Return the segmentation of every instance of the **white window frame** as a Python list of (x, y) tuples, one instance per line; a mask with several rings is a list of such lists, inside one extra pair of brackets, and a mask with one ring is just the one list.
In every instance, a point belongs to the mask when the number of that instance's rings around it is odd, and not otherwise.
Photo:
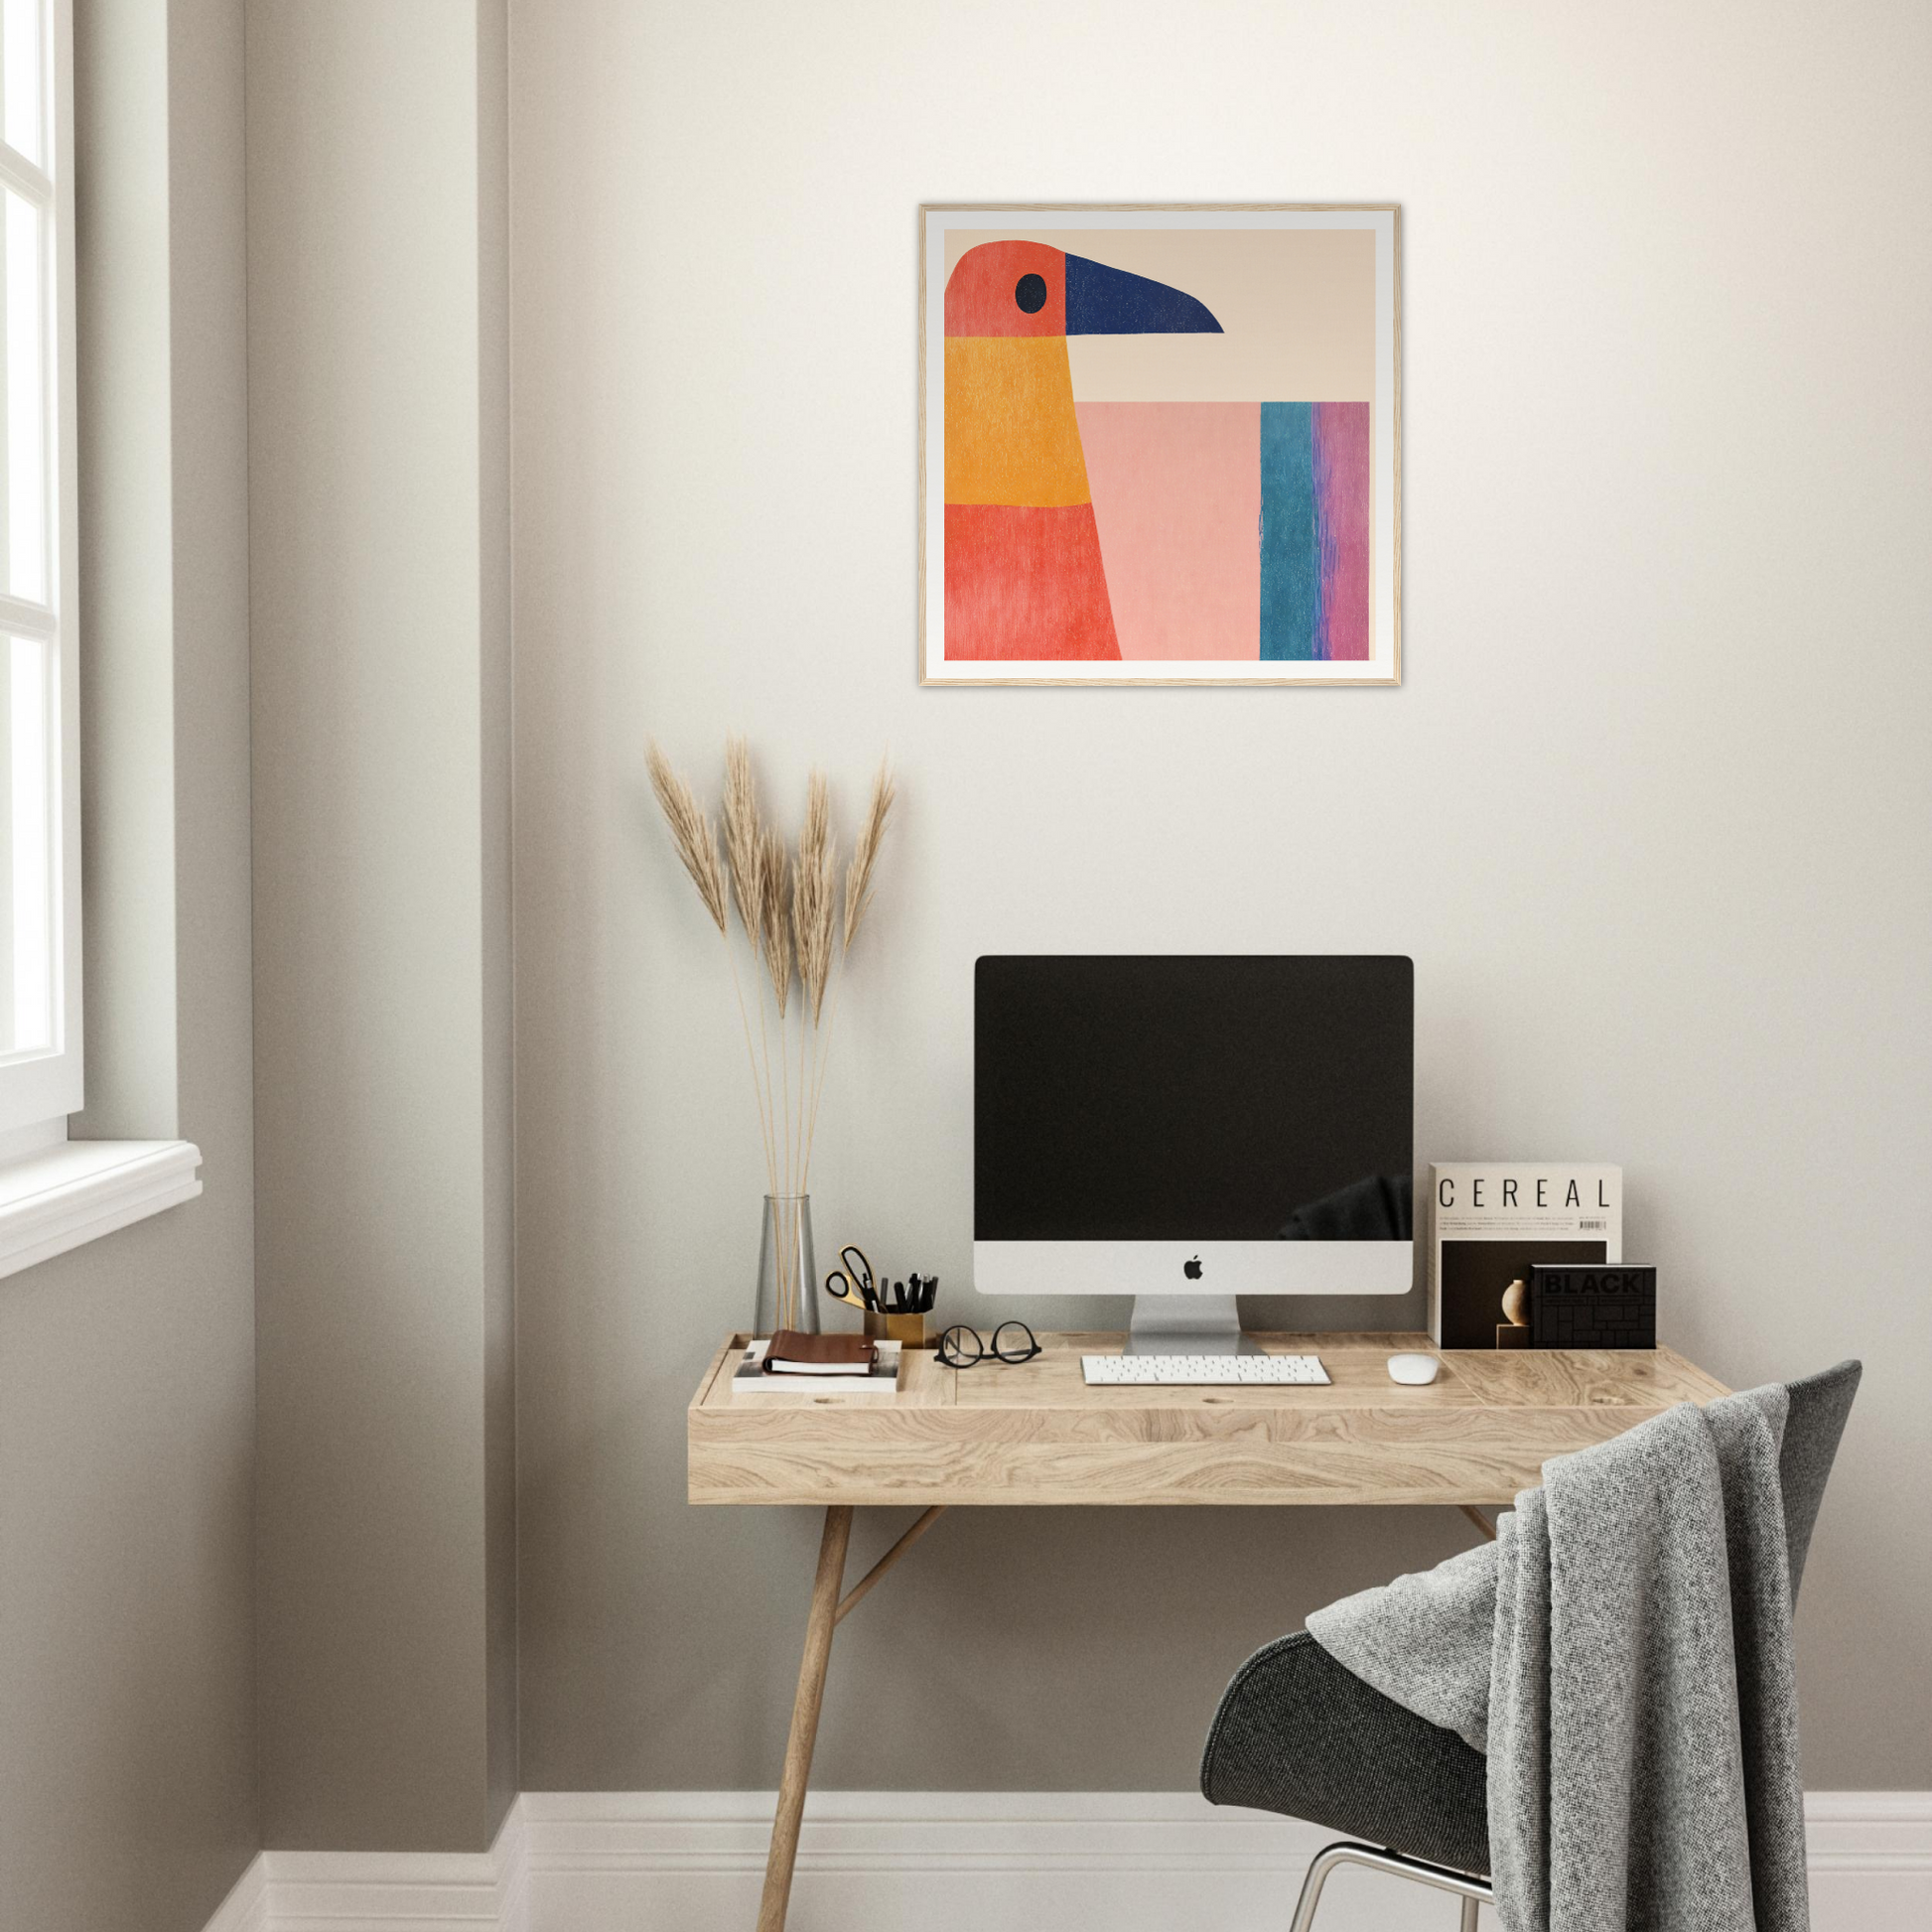
[(53, 165), (46, 171), (0, 139), (0, 184), (41, 210), (44, 368), (45, 452), (53, 485), (48, 491), (48, 604), (43, 607), (0, 592), (0, 635), (33, 636), (48, 643), (53, 716), (49, 753), (59, 762), (58, 809), (50, 813), (49, 874), (57, 899), (52, 911), (53, 1036), (50, 1047), (0, 1060), (0, 1153), (66, 1140), (67, 1117), (84, 1104), (81, 939), (79, 704), (75, 615), (77, 608), (75, 333), (72, 151), (73, 127), (70, 0), (40, 0), (43, 149)]
[(48, 685), (57, 722), (49, 730), (49, 754), (59, 759), (58, 807), (50, 810), (52, 1046), (0, 1060), (0, 1277), (5, 1277), (201, 1194), (200, 1151), (188, 1141), (69, 1141), (69, 1118), (83, 1106), (81, 932), (76, 364), (71, 0), (40, 0), (42, 151), (52, 163), (46, 171), (7, 145), (0, 117), (0, 182), (41, 208), (44, 459), (53, 476), (47, 498), (48, 603), (44, 608), (0, 592), (0, 634), (44, 638), (51, 661)]

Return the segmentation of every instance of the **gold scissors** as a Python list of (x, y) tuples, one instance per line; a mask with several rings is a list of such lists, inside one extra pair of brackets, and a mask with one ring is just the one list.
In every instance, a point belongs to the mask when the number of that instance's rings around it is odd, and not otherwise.
[(840, 1252), (841, 1269), (833, 1271), (825, 1280), (825, 1292), (831, 1297), (868, 1312), (876, 1311), (879, 1304), (875, 1278), (869, 1259), (855, 1245), (846, 1245)]

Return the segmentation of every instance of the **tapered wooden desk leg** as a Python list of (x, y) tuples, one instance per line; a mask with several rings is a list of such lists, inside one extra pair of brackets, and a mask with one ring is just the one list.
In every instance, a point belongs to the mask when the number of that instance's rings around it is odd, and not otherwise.
[(807, 1626), (802, 1661), (785, 1754), (758, 1923), (758, 1932), (783, 1932), (804, 1803), (838, 1607), (853, 1515), (850, 1505), (827, 1508)]

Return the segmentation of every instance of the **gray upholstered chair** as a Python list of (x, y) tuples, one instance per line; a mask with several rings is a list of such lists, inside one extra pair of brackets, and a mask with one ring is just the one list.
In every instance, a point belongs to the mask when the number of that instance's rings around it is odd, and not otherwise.
[[(1316, 1855), (1306, 1879), (1290, 1932), (1309, 1932), (1327, 1875), (1340, 1863), (1359, 1863), (1426, 1883), (1462, 1899), (1462, 1932), (1474, 1932), (1480, 1902), (1491, 1898), (1485, 1758), (1455, 1734), (1411, 1713), (1338, 1664), (1303, 1630), (1262, 1648), (1236, 1674), (1215, 1715), (1204, 1750), (1200, 1784), (1209, 1801), (1275, 1811), (1352, 1835)], [(1794, 1601), (1823, 1493), (1861, 1376), (1861, 1363), (1852, 1361), (1788, 1386), (1790, 1406), (1779, 1458)]]

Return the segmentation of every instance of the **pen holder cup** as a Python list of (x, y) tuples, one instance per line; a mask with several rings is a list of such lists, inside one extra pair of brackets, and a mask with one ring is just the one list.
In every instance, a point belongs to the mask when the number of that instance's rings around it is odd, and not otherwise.
[(864, 1331), (871, 1339), (894, 1339), (910, 1348), (926, 1347), (926, 1317), (924, 1313), (896, 1314), (883, 1312), (866, 1312), (864, 1319)]

